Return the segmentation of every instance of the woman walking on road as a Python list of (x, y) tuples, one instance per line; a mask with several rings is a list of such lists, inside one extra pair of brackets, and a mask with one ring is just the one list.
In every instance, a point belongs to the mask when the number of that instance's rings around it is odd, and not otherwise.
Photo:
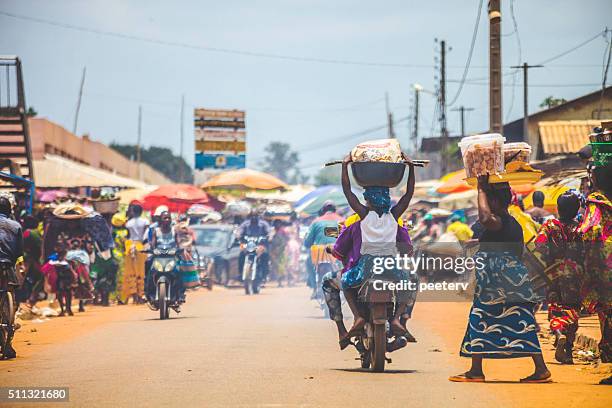
[(507, 212), (512, 196), (508, 183), (488, 184), (488, 176), (480, 176), (478, 180), (478, 206), (479, 220), (484, 229), (479, 238), (480, 250), (475, 256), (483, 261), (484, 267), (476, 270), (476, 291), (468, 320), (468, 324), (459, 354), (464, 357), (471, 357), (471, 367), (467, 372), (448, 378), (454, 382), (485, 382), (485, 377), (482, 365), (484, 358), (507, 358), (530, 357), (534, 360), (535, 372), (519, 381), (527, 383), (551, 382), (551, 375), (544, 361), (537, 335), (537, 329), (534, 313), (534, 306), (538, 301), (538, 297), (530, 286), (527, 271), (520, 259), (523, 248), (523, 234), (520, 224)]

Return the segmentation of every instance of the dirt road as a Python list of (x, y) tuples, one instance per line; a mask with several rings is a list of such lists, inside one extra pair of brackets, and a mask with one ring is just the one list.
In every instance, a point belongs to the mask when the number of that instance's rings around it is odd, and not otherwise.
[[(462, 335), (468, 304), (418, 304), (411, 327), (420, 342), (392, 355), (393, 361), (386, 373), (376, 374), (361, 371), (354, 350), (338, 351), (334, 327), (308, 299), (306, 288), (267, 289), (258, 297), (246, 297), (239, 291), (219, 288), (211, 292), (201, 291), (191, 294), (180, 316), (160, 322), (156, 314), (143, 307), (127, 306), (96, 310), (70, 318), (56, 319), (33, 333), (25, 326), (17, 347), (32, 348), (15, 361), (0, 362), (0, 386), (69, 386), (71, 406), (199, 406), (284, 406), (471, 407), (558, 406), (561, 397), (564, 406), (609, 406), (612, 401), (612, 389), (591, 384), (598, 378), (596, 374), (581, 372), (582, 366), (563, 367), (550, 366), (558, 383), (541, 385), (520, 385), (513, 382), (530, 371), (526, 359), (487, 363), (488, 379), (501, 381), (488, 384), (457, 384), (448, 382), (447, 377), (465, 368), (467, 361), (457, 357), (457, 347)], [(49, 341), (49, 329), (65, 333)]]

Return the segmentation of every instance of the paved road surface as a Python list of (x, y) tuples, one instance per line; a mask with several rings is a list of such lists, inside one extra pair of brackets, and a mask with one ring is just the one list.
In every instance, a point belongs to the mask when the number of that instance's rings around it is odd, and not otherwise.
[(489, 385), (449, 383), (447, 376), (457, 371), (466, 363), (445, 352), (438, 352), (433, 349), (448, 350), (442, 339), (421, 323), (415, 322), (412, 327), (420, 342), (392, 355), (393, 361), (386, 373), (376, 374), (360, 370), (355, 350), (338, 351), (334, 327), (310, 301), (306, 288), (266, 289), (258, 297), (246, 297), (238, 290), (220, 289), (210, 292), (202, 291), (191, 295), (180, 316), (160, 322), (155, 313), (143, 308), (127, 306), (119, 317), (69, 341), (47, 346), (35, 355), (9, 362), (10, 373), (3, 369), (0, 373), (0, 385), (70, 386), (71, 406), (200, 406), (309, 407), (313, 406), (382, 407), (486, 407), (520, 406), (497, 399), (497, 393)]

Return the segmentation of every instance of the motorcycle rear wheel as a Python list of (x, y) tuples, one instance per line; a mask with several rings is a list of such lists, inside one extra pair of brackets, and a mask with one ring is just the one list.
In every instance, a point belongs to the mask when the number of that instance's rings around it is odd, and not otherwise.
[(7, 291), (0, 294), (0, 359), (3, 359), (7, 357), (7, 352), (11, 347), (12, 340), (13, 336), (15, 316), (15, 307), (12, 291)]
[(386, 324), (374, 324), (374, 330), (373, 347), (371, 347), (371, 361), (372, 371), (377, 372), (383, 372), (385, 367), (386, 359), (386, 345), (387, 341), (386, 332)]

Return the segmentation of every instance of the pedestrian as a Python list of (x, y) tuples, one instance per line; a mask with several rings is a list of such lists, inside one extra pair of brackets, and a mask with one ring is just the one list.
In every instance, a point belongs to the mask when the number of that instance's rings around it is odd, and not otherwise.
[[(584, 275), (581, 282), (581, 295), (583, 307), (589, 312), (597, 314), (600, 322), (601, 338), (599, 345), (600, 360), (605, 363), (612, 362), (612, 266), (612, 163), (596, 163), (591, 169), (589, 176), (593, 191), (587, 198), (587, 206), (583, 221), (577, 229), (584, 242)], [(612, 384), (612, 377), (608, 377), (600, 382), (604, 384)]]
[(270, 241), (270, 258), (272, 279), (276, 279), (279, 287), (283, 287), (283, 279), (286, 278), (286, 248), (288, 240), (287, 232), (281, 220), (275, 220), (273, 223), (274, 234)]
[(126, 304), (128, 299), (122, 297), (124, 280), (125, 264), (125, 245), (128, 235), (128, 231), (125, 225), (127, 220), (125, 213), (115, 213), (111, 220), (113, 239), (114, 241), (113, 254), (117, 267), (117, 281), (116, 290), (111, 294), (111, 298), (116, 300), (118, 304)]
[(555, 359), (562, 364), (573, 364), (573, 345), (578, 327), (578, 319), (580, 311), (579, 278), (582, 274), (582, 262), (583, 256), (581, 240), (577, 230), (578, 225), (576, 218), (580, 205), (580, 201), (577, 195), (571, 192), (566, 192), (557, 199), (559, 219), (548, 219), (542, 226), (535, 240), (536, 248), (546, 266), (545, 270), (551, 283), (547, 295), (550, 329), (555, 336)]
[(508, 213), (512, 195), (508, 183), (488, 184), (488, 176), (479, 176), (478, 181), (478, 214), (483, 230), (479, 237), (480, 251), (474, 256), (480, 260), (484, 267), (476, 270), (476, 289), (465, 335), (460, 346), (460, 356), (471, 358), (471, 367), (467, 372), (448, 378), (454, 382), (484, 382), (483, 358), (505, 358), (532, 357), (535, 368), (534, 373), (520, 380), (525, 383), (542, 383), (551, 381), (551, 374), (544, 361), (538, 338), (534, 309), (539, 300), (530, 286), (526, 267), (521, 262), (523, 247), (523, 235), (520, 224)]
[(143, 242), (146, 238), (146, 233), (149, 227), (149, 221), (142, 216), (143, 208), (137, 204), (132, 204), (128, 210), (128, 220), (125, 225), (128, 232), (128, 237), (125, 243), (125, 251), (123, 281), (121, 289), (121, 298), (127, 303), (130, 296), (134, 303), (141, 303), (144, 294), (145, 276), (145, 263), (148, 256), (141, 252), (144, 248)]

